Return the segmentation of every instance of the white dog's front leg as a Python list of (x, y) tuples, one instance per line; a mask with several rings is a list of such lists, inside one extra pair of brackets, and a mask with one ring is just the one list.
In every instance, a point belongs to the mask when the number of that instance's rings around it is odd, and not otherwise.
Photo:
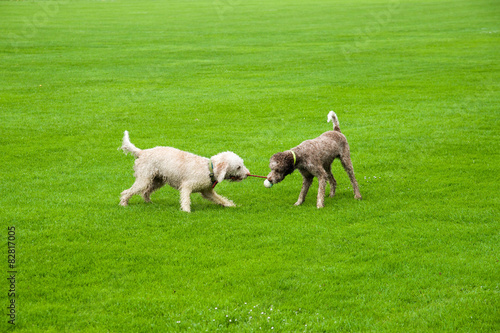
[(191, 212), (191, 207), (190, 209), (191, 202), (190, 197), (191, 193), (191, 189), (189, 188), (181, 188), (180, 191), (180, 198), (181, 210), (185, 211), (186, 212)]
[(212, 189), (208, 190), (201, 193), (204, 198), (209, 200), (217, 204), (227, 207), (235, 207), (236, 205), (230, 200), (218, 194)]

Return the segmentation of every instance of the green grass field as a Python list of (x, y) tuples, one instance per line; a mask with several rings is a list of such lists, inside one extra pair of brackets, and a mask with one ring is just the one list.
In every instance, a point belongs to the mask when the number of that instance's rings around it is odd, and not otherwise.
[[(500, 330), (499, 120), (500, 92), (500, 4), (497, 0), (415, 1), (327, 0), (87, 1), (51, 0), (47, 1), (0, 1), (0, 150), (2, 157), (0, 191), (2, 279), (0, 285), (1, 330), (23, 332), (175, 332), (179, 331), (278, 332), (492, 332)], [(363, 200), (355, 201), (348, 177), (337, 160), (332, 167), (338, 184), (336, 197), (325, 199), (325, 209), (316, 209), (317, 180), (303, 206), (294, 207), (303, 180), (297, 171), (269, 190), (257, 178), (217, 185), (217, 191), (237, 203), (237, 208), (222, 208), (193, 195), (192, 214), (180, 212), (178, 191), (166, 187), (154, 194), (150, 205), (135, 196), (126, 208), (118, 206), (120, 192), (133, 184), (133, 158), (118, 151), (124, 129), (139, 148), (168, 145), (207, 157), (229, 149), (241, 156), (252, 173), (267, 176), (269, 156), (332, 129), (325, 116), (333, 109), (350, 144), (352, 159)]]

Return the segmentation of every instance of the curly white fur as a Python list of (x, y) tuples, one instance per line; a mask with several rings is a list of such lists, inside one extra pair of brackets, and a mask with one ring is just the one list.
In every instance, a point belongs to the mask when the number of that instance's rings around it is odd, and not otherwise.
[[(213, 188), (213, 179), (220, 183), (224, 180), (240, 181), (246, 178), (250, 173), (239, 156), (229, 151), (220, 153), (210, 158), (206, 158), (170, 147), (159, 147), (143, 150), (138, 148), (130, 142), (128, 131), (125, 131), (121, 148), (125, 153), (129, 152), (137, 158), (134, 167), (136, 180), (132, 187), (122, 192), (120, 205), (127, 206), (130, 198), (136, 194), (141, 194), (146, 202), (150, 202), (150, 195), (156, 190), (167, 184), (180, 191), (181, 210), (191, 212), (191, 203), (190, 196), (192, 192), (200, 192), (203, 197), (223, 206), (235, 206), (232, 201), (216, 193)], [(210, 166), (212, 162), (213, 168), (213, 177), (210, 176)]]
[(332, 122), (333, 124), (333, 130), (335, 130), (340, 131), (339, 122), (338, 118), (335, 112), (334, 111), (330, 111), (327, 116), (327, 122)]

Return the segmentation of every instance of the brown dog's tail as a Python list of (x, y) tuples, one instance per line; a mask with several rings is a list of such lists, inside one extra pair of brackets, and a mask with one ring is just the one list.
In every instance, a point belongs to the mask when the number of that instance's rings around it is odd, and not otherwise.
[(334, 111), (330, 111), (328, 114), (327, 118), (327, 122), (330, 122), (330, 120), (333, 124), (333, 130), (336, 131), (341, 132), (339, 125), (339, 123), (338, 118)]
[(126, 153), (124, 154), (131, 153), (134, 157), (138, 158), (141, 151), (142, 150), (138, 148), (130, 142), (129, 135), (128, 131), (125, 131), (124, 134), (122, 145), (119, 149), (121, 149)]

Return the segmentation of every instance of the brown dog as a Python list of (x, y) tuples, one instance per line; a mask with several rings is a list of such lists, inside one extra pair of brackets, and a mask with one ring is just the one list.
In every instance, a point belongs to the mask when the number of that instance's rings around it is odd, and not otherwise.
[(350, 156), (350, 150), (345, 136), (341, 133), (337, 116), (333, 111), (329, 112), (327, 120), (328, 122), (332, 121), (334, 129), (325, 133), (314, 139), (305, 141), (296, 147), (284, 152), (279, 152), (273, 155), (270, 160), (270, 166), (271, 170), (266, 179), (272, 184), (276, 184), (280, 182), (297, 168), (303, 176), (303, 185), (298, 200), (294, 205), (299, 205), (303, 203), (314, 177), (317, 177), (319, 181), (319, 186), (317, 198), (317, 208), (323, 208), (327, 180), (330, 184), (330, 197), (335, 196), (336, 181), (331, 171), (331, 164), (335, 158), (340, 158), (342, 164), (350, 179), (354, 192), (354, 198), (359, 200), (362, 198), (359, 189), (355, 176)]

